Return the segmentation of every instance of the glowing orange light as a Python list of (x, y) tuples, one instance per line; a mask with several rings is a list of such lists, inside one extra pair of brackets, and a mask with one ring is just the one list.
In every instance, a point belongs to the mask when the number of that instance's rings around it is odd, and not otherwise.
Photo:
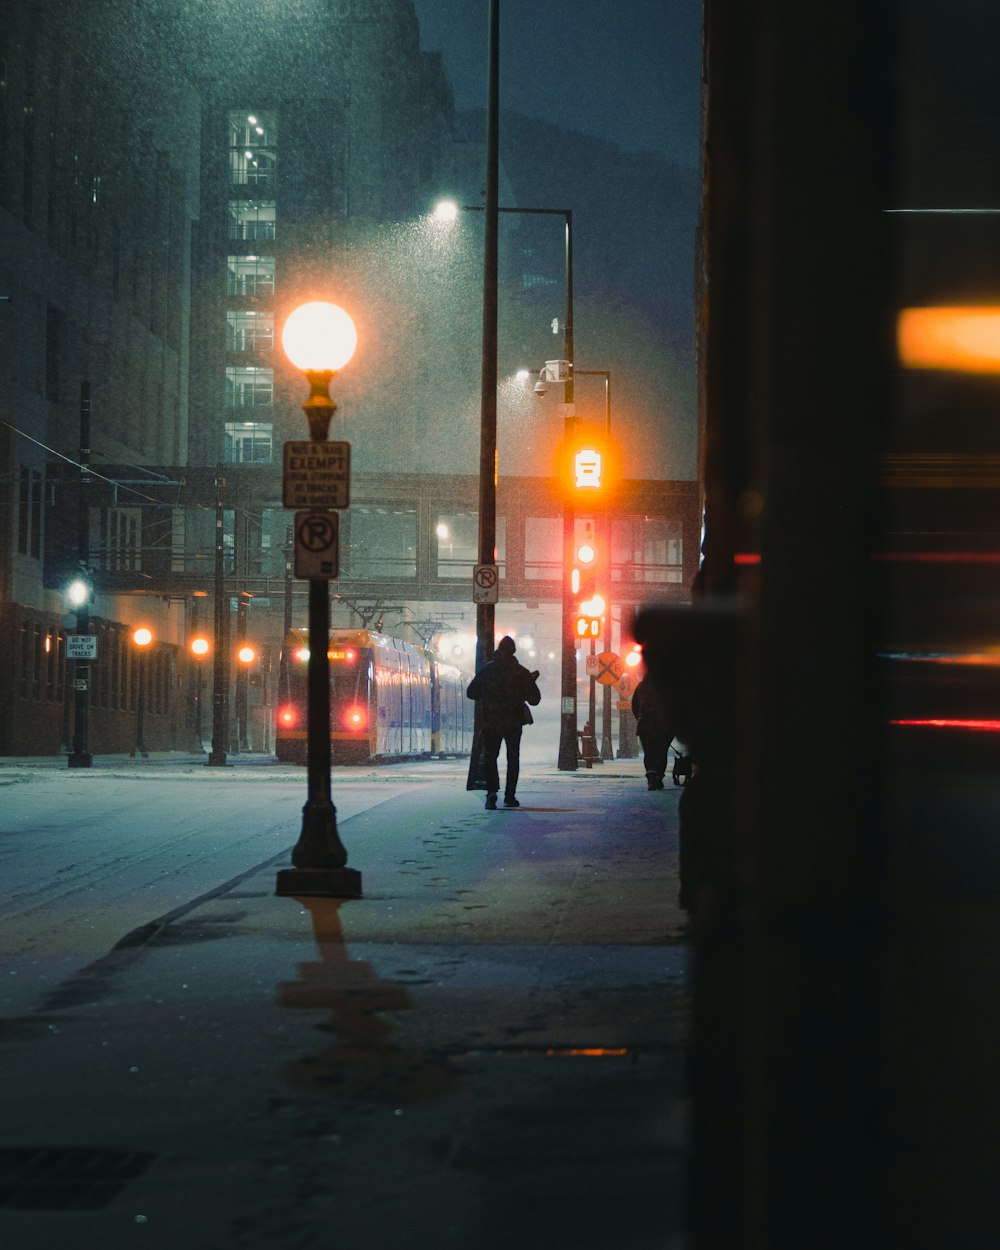
[(592, 1047), (590, 1048), (550, 1048), (546, 1050), (545, 1055), (551, 1057), (555, 1056), (584, 1057), (621, 1057), (630, 1054), (629, 1048), (610, 1048)]
[(297, 647), (293, 653), (294, 658), (297, 662), (304, 663), (309, 660), (310, 654), (308, 647)]
[(283, 726), (290, 726), (296, 723), (297, 717), (295, 709), (290, 707), (285, 707), (279, 713), (279, 720)]
[(575, 453), (574, 462), (575, 485), (579, 489), (601, 489), (602, 459), (601, 452), (593, 448), (579, 450)]
[(141, 648), (149, 645), (153, 639), (153, 633), (148, 627), (139, 627), (132, 633), (132, 640), (135, 645)]
[(195, 637), (190, 644), (190, 648), (193, 654), (199, 657), (206, 655), (210, 649), (210, 645), (207, 639), (200, 637)]
[(254, 662), (257, 657), (255, 649), (249, 645), (242, 645), (237, 652), (237, 657), (241, 663), (248, 665)]
[(641, 649), (637, 647), (627, 653), (624, 658), (624, 661), (627, 666), (633, 668), (639, 665), (642, 659)]
[(900, 360), (906, 367), (978, 373), (1000, 373), (1000, 306), (933, 306), (901, 310), (897, 322), (897, 348)]
[(360, 729), (364, 728), (367, 720), (366, 710), (358, 705), (347, 709), (344, 716), (344, 721), (348, 728), (353, 729)]
[(962, 729), (979, 731), (1000, 732), (1000, 720), (988, 719), (934, 718), (893, 719), (889, 723), (893, 725)]

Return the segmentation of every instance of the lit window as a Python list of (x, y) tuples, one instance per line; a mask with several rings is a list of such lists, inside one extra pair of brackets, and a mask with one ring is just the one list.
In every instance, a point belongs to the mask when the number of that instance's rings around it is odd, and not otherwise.
[(270, 296), (274, 294), (275, 286), (275, 260), (273, 256), (242, 256), (232, 255), (227, 258), (228, 290), (229, 295), (250, 296)]
[(270, 463), (273, 457), (273, 425), (269, 422), (225, 422), (225, 435), (224, 461), (233, 464), (258, 463)]
[(229, 201), (229, 236), (230, 240), (251, 241), (272, 241), (276, 236), (276, 207), (275, 200), (235, 199)]
[(252, 407), (271, 406), (273, 402), (273, 369), (253, 366), (230, 366), (225, 368), (225, 403), (227, 407)]
[(274, 317), (272, 312), (246, 310), (227, 313), (227, 333), (226, 346), (228, 351), (270, 351), (274, 345)]
[(272, 111), (250, 112), (243, 110), (232, 110), (229, 114), (229, 168), (231, 185), (262, 188), (273, 187), (275, 180), (277, 132), (277, 115)]

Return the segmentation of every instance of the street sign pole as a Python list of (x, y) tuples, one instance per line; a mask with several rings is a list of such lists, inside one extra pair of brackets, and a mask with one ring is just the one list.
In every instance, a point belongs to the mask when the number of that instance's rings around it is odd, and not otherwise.
[(347, 851), (339, 836), (331, 788), (329, 633), (330, 629), (330, 580), (339, 576), (339, 514), (331, 509), (348, 507), (350, 486), (350, 444), (315, 438), (308, 442), (285, 442), (284, 451), (283, 505), (300, 509), (294, 517), (294, 576), (308, 581), (307, 748), (307, 800), (304, 806), (300, 837), (292, 853), (293, 868), (278, 872), (276, 890), (279, 895), (319, 895), (348, 898), (361, 897), (361, 874), (347, 865)]

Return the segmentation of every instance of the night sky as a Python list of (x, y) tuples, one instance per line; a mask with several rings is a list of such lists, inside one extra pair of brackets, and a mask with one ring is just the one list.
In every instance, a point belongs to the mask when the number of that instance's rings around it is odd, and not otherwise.
[[(616, 142), (626, 151), (651, 151), (692, 167), (698, 162), (701, 0), (500, 0), (501, 111), (509, 110)], [(442, 52), (458, 110), (485, 108), (486, 99), (488, 0), (413, 0), (421, 28), (421, 48)]]

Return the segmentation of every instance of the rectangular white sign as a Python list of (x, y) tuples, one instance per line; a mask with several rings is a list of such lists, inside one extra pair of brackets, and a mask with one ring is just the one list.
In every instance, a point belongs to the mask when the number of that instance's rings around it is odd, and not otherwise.
[(335, 512), (300, 511), (295, 516), (294, 574), (296, 578), (312, 580), (328, 580), (337, 577), (339, 572), (339, 514)]
[(92, 635), (78, 635), (72, 634), (66, 636), (66, 654), (68, 659), (97, 659), (97, 637)]

